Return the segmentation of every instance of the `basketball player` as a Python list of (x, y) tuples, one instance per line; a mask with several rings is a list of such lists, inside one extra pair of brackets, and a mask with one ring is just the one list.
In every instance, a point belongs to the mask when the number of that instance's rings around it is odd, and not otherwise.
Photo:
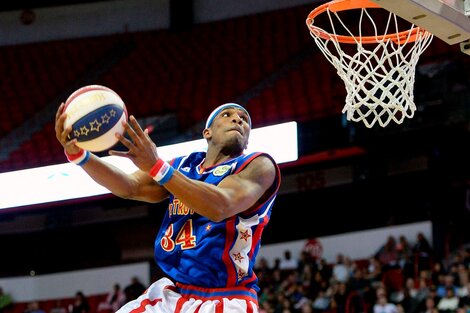
[(123, 198), (152, 202), (159, 202), (169, 198), (169, 205), (155, 241), (155, 259), (159, 266), (171, 279), (163, 278), (155, 282), (139, 298), (124, 305), (118, 313), (155, 312), (197, 312), (201, 313), (230, 312), (258, 312), (257, 291), (257, 278), (253, 270), (260, 243), (262, 232), (269, 220), (272, 206), (280, 184), (280, 171), (272, 157), (265, 153), (243, 154), (248, 142), (251, 126), (251, 119), (245, 108), (235, 103), (228, 103), (218, 107), (209, 116), (202, 134), (207, 141), (207, 152), (198, 152), (166, 162), (159, 158), (157, 146), (132, 115), (124, 125), (130, 140), (120, 134), (115, 135), (129, 151), (110, 151), (111, 155), (129, 158), (140, 170), (128, 175), (94, 155), (77, 147), (76, 141), (66, 139), (72, 128), (64, 129), (63, 103), (57, 112), (55, 129), (57, 138), (64, 148), (68, 160), (81, 166), (94, 180), (108, 189), (114, 194)]

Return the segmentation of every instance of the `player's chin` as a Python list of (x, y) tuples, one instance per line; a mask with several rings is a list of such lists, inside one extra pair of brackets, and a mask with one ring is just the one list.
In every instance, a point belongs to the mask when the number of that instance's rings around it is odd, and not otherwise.
[(243, 143), (246, 141), (236, 138), (232, 137), (231, 139), (226, 142), (225, 147), (223, 153), (234, 155), (237, 154), (241, 154), (243, 151), (245, 146), (247, 146)]

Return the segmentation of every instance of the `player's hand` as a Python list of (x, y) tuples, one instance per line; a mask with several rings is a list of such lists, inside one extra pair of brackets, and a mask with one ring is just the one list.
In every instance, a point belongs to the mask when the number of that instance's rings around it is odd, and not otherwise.
[(116, 136), (123, 145), (129, 149), (128, 151), (122, 151), (110, 150), (108, 154), (118, 156), (125, 157), (131, 160), (139, 169), (148, 173), (159, 158), (157, 151), (157, 147), (148, 134), (147, 130), (143, 130), (133, 115), (129, 117), (129, 122), (123, 122), (124, 128), (131, 140), (116, 132)]
[(64, 127), (64, 123), (67, 116), (64, 112), (65, 104), (61, 103), (56, 113), (55, 122), (55, 131), (57, 139), (64, 148), (65, 152), (70, 155), (76, 154), (80, 152), (80, 148), (76, 145), (77, 139), (70, 140), (68, 136), (72, 130), (71, 126), (66, 129)]

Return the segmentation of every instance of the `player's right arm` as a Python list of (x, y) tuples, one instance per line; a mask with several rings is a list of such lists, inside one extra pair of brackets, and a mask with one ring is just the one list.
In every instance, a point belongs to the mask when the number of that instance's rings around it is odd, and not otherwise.
[[(82, 167), (91, 178), (117, 196), (128, 199), (139, 200), (149, 202), (158, 202), (168, 198), (168, 191), (164, 188), (156, 183), (148, 174), (140, 170), (130, 174), (126, 173), (109, 163), (102, 160), (91, 153), (90, 159)], [(76, 144), (76, 139), (69, 140), (68, 136), (71, 131), (71, 127), (64, 129), (64, 123), (66, 115), (63, 111), (64, 104), (61, 104), (56, 114), (55, 127), (56, 136), (58, 140), (64, 148), (65, 152), (70, 155), (79, 153), (80, 149)]]

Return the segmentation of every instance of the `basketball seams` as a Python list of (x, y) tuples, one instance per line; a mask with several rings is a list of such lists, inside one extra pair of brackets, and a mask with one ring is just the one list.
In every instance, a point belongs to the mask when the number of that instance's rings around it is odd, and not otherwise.
[(116, 92), (109, 88), (104, 86), (98, 85), (87, 85), (89, 86), (85, 86), (78, 89), (70, 95), (67, 99), (65, 103), (64, 111), (65, 111), (69, 104), (76, 98), (82, 94), (83, 94), (90, 91), (101, 90), (108, 91), (113, 93), (117, 96), (119, 97), (119, 96)]
[[(114, 92), (108, 92), (107, 90), (95, 89), (79, 94), (75, 97), (63, 111), (68, 113), (66, 125), (72, 125), (85, 116), (85, 114), (77, 114), (77, 111), (81, 111), (84, 104), (79, 102), (84, 98), (83, 102), (84, 101), (91, 101), (86, 99), (86, 97), (93, 97), (98, 92), (107, 92), (104, 94), (104, 98), (98, 100), (94, 99), (93, 102), (85, 103), (88, 108), (89, 112), (97, 109), (102, 106), (110, 104), (114, 104), (122, 106), (124, 111), (125, 105), (121, 97)], [(127, 118), (127, 111), (125, 113)]]

